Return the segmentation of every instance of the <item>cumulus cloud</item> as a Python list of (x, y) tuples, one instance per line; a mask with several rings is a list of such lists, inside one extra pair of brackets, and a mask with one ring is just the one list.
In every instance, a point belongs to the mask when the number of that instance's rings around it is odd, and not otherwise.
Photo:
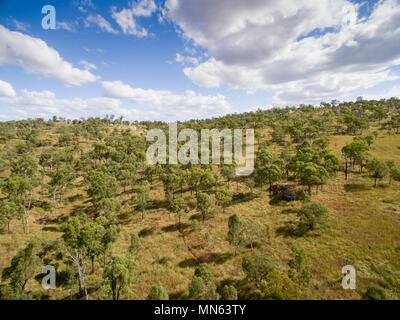
[(83, 85), (81, 84), (97, 81), (99, 78), (87, 70), (83, 70), (73, 67), (72, 64), (62, 59), (58, 52), (54, 49), (48, 46), (45, 41), (17, 32), (10, 31), (0, 24), (0, 65), (11, 64), (20, 66), (29, 73), (41, 74), (48, 78), (58, 80), (68, 86)]
[(116, 22), (121, 28), (124, 34), (134, 35), (138, 37), (146, 37), (148, 34), (148, 30), (143, 27), (139, 26), (135, 18), (136, 17), (149, 17), (157, 10), (157, 6), (155, 5), (154, 0), (141, 0), (137, 2), (132, 2), (130, 8), (125, 8), (118, 12), (116, 7), (112, 7), (112, 16)]
[(192, 40), (196, 45), (207, 49), (210, 59), (196, 66), (185, 67), (183, 71), (195, 84), (204, 87), (218, 87), (225, 82), (233, 88), (250, 91), (263, 90), (275, 92), (275, 102), (280, 104), (314, 102), (346, 95), (356, 90), (369, 88), (383, 81), (396, 78), (389, 68), (400, 64), (400, 0), (382, 0), (377, 3), (369, 17), (359, 17), (360, 4), (356, 4), (346, 0), (282, 0), (278, 1), (204, 0), (167, 0), (165, 5), (169, 18), (179, 26), (185, 38)]
[(16, 96), (16, 93), (13, 88), (12, 85), (7, 82), (0, 80), (0, 97), (12, 97)]
[(114, 29), (111, 25), (104, 17), (99, 14), (95, 14), (97, 15), (89, 15), (84, 21), (86, 27), (87, 27), (93, 24), (98, 26), (102, 31), (108, 32), (113, 34), (117, 34), (119, 33), (118, 30)]
[[(18, 118), (22, 119), (28, 117), (35, 118), (39, 117), (50, 118), (54, 115), (77, 119), (81, 117), (101, 117), (110, 114), (121, 116), (131, 120), (143, 119), (150, 120), (162, 117), (156, 112), (148, 111), (144, 112), (140, 110), (121, 107), (123, 106), (121, 100), (107, 97), (99, 97), (84, 99), (80, 98), (62, 99), (56, 97), (55, 93), (47, 90), (41, 91), (36, 91), (22, 90), (21, 94), (17, 96), (15, 94), (11, 97), (2, 97), (3, 84), (0, 80), (0, 101), (7, 106), (2, 108), (3, 115), (3, 119), (14, 119)], [(3, 114), (8, 111), (9, 115)]]
[(22, 90), (18, 95), (9, 83), (0, 80), (0, 102), (4, 119), (20, 119), (29, 117), (34, 118), (40, 117), (45, 118), (50, 118), (54, 115), (62, 116), (71, 119), (83, 117), (100, 117), (110, 114), (121, 116), (129, 120), (156, 120), (171, 121), (206, 118), (232, 112), (231, 106), (222, 95), (209, 96), (198, 94), (192, 91), (187, 91), (181, 95), (168, 91), (134, 88), (119, 81), (102, 81), (104, 96), (89, 98), (58, 98), (54, 92), (48, 90), (38, 91)]
[(230, 103), (226, 100), (224, 96), (220, 94), (213, 96), (197, 94), (193, 91), (189, 90), (182, 95), (176, 94), (170, 91), (154, 90), (150, 89), (134, 88), (120, 81), (103, 81), (102, 84), (105, 96), (111, 98), (128, 99), (139, 105), (149, 107), (154, 107), (157, 111), (163, 115), (163, 119), (177, 119), (181, 120), (185, 119), (210, 117), (225, 114), (232, 111)]

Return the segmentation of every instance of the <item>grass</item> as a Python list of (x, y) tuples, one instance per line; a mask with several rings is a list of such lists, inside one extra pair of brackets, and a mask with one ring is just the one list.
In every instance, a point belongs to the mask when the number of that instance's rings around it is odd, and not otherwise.
[[(373, 181), (367, 176), (353, 172), (345, 182), (343, 173), (339, 173), (317, 194), (313, 194), (312, 200), (323, 203), (329, 210), (329, 229), (316, 235), (312, 234), (301, 237), (291, 237), (280, 234), (276, 231), (287, 222), (296, 219), (296, 213), (302, 202), (271, 204), (268, 192), (255, 190), (256, 197), (239, 199), (226, 208), (225, 212), (218, 208), (216, 216), (196, 225), (191, 217), (197, 214), (195, 208), (182, 217), (183, 229), (176, 228), (177, 217), (162, 206), (165, 199), (161, 184), (157, 183), (153, 186), (151, 197), (159, 203), (147, 211), (145, 219), (131, 206), (127, 205), (121, 209), (121, 234), (113, 249), (113, 254), (127, 254), (131, 233), (139, 234), (142, 245), (140, 263), (135, 282), (131, 287), (136, 299), (145, 299), (152, 285), (159, 283), (165, 287), (172, 299), (187, 298), (189, 284), (196, 266), (200, 262), (207, 262), (218, 283), (241, 280), (244, 276), (241, 267), (242, 258), (252, 250), (244, 246), (240, 248), (238, 255), (234, 256), (234, 250), (226, 240), (228, 217), (236, 212), (242, 220), (251, 219), (261, 226), (261, 236), (257, 240), (255, 250), (268, 254), (276, 269), (283, 273), (288, 273), (289, 245), (294, 244), (306, 250), (313, 277), (310, 287), (302, 289), (302, 299), (360, 299), (362, 294), (370, 284), (379, 284), (385, 287), (391, 298), (400, 299), (399, 283), (400, 278), (400, 185), (397, 181), (389, 185), (387, 179), (377, 188), (372, 187)], [(0, 271), (9, 265), (11, 259), (34, 234), (48, 240), (60, 237), (60, 223), (71, 215), (84, 212), (90, 208), (90, 203), (86, 201), (84, 188), (79, 185), (65, 196), (69, 203), (62, 203), (51, 214), (38, 207), (33, 208), (30, 220), (31, 233), (25, 236), (20, 220), (11, 223), (12, 234), (0, 233)], [(387, 136), (381, 133), (370, 154), (386, 160), (393, 159), (400, 165), (400, 135)], [(357, 270), (357, 289), (344, 291), (341, 286), (342, 266), (352, 264)], [(97, 272), (87, 278), (92, 300), (102, 295), (96, 289), (100, 284), (103, 265), (100, 257), (96, 263)], [(352, 141), (350, 136), (331, 136), (331, 148), (338, 157), (345, 142)], [(47, 294), (53, 299), (70, 299), (69, 291), (61, 287)], [(249, 189), (241, 184), (231, 183), (230, 187), (233, 193), (248, 193)], [(28, 290), (41, 291), (40, 280), (28, 282)], [(127, 192), (116, 196), (124, 201), (130, 200), (133, 193)], [(193, 201), (188, 191), (182, 195), (188, 201)], [(62, 263), (57, 262), (58, 272), (66, 269)], [(272, 232), (269, 239), (265, 233), (268, 226)], [(85, 142), (83, 150), (88, 151), (91, 145)], [(207, 241), (204, 235), (208, 232), (211, 238)], [(56, 138), (46, 133), (46, 137)]]

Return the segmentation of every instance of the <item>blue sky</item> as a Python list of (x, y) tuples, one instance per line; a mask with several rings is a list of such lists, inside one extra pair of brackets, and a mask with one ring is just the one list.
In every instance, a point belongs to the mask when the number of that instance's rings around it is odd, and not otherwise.
[[(54, 114), (70, 118), (116, 114), (131, 120), (180, 120), (210, 117), (235, 112), (241, 112), (274, 106), (297, 105), (303, 103), (318, 104), (322, 101), (354, 99), (358, 96), (377, 99), (400, 95), (399, 67), (400, 63), (400, 5), (398, 0), (369, 1), (321, 0), (242, 1), (238, 0), (172, 0), (98, 1), (94, 0), (42, 1), (2, 0), (0, 6), (0, 120), (42, 117), (49, 118)], [(41, 7), (49, 4), (55, 6), (57, 26), (56, 30), (43, 30)]]

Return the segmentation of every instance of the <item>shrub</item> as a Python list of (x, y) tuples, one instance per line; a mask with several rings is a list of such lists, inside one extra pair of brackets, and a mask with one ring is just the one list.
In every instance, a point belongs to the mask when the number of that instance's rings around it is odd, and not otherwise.
[(154, 285), (156, 286), (152, 286), (152, 287), (148, 296), (147, 295), (147, 300), (169, 300), (169, 296), (167, 292), (163, 286), (161, 285)]
[(387, 300), (388, 298), (386, 294), (384, 289), (381, 287), (376, 285), (372, 285), (370, 286), (369, 286), (362, 296), (363, 299), (368, 300)]

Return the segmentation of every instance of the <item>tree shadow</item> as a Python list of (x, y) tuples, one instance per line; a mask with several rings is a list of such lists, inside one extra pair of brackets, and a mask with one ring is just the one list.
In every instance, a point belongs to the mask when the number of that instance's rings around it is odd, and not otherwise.
[(169, 203), (168, 205), (168, 201), (164, 200), (153, 200), (151, 204), (149, 205), (148, 209), (160, 209), (165, 208), (163, 209), (168, 209)]
[(195, 259), (193, 258), (190, 258), (183, 260), (177, 264), (181, 268), (191, 268), (196, 266), (200, 263)]
[(231, 205), (239, 204), (241, 203), (250, 201), (258, 197), (257, 196), (257, 195), (253, 193), (249, 192), (245, 193), (242, 193), (234, 194), (232, 200)]
[(143, 229), (138, 233), (139, 237), (146, 237), (154, 234), (154, 233), (156, 229), (156, 227), (154, 226), (152, 227), (148, 227)]
[(281, 211), (283, 214), (296, 214), (298, 211), (296, 209), (290, 208), (289, 209), (285, 209)]
[(276, 233), (278, 236), (291, 237), (300, 237), (304, 235), (308, 230), (308, 228), (302, 224), (292, 221), (287, 221), (283, 226), (279, 227), (276, 229)]
[(184, 300), (188, 299), (188, 297), (185, 291), (184, 290), (180, 290), (180, 291), (173, 293), (169, 294), (169, 300)]
[(363, 184), (351, 183), (353, 184), (345, 184), (344, 187), (345, 191), (348, 192), (354, 192), (363, 191), (367, 191), (372, 189), (371, 187)]
[(173, 224), (165, 227), (164, 226), (161, 230), (165, 232), (169, 232), (182, 231), (186, 229), (192, 225), (188, 223), (181, 223), (180, 226), (176, 223)]
[(60, 232), (61, 231), (59, 227), (51, 226), (45, 226), (47, 227), (43, 227), (42, 230), (43, 231), (58, 232)]
[(199, 257), (199, 261), (203, 263), (210, 263), (219, 264), (223, 264), (229, 260), (233, 257), (233, 254), (228, 252), (226, 253), (219, 253), (209, 252), (211, 253), (207, 253)]

